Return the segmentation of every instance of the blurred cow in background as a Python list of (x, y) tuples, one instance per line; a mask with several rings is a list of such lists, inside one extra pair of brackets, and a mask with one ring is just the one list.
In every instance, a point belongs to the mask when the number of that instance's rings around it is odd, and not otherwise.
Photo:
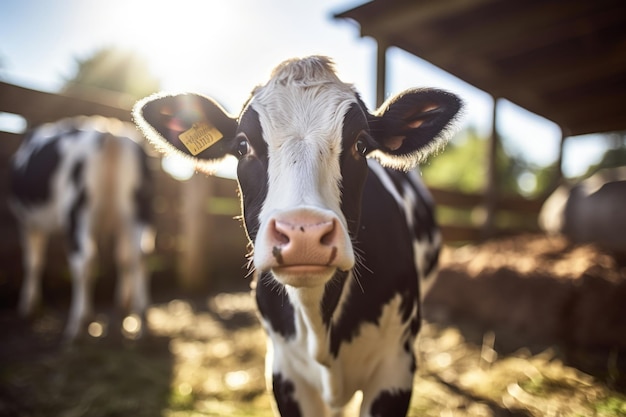
[(71, 341), (81, 334), (92, 312), (91, 288), (93, 283), (90, 269), (96, 256), (96, 237), (109, 233), (115, 240), (115, 256), (119, 278), (116, 297), (120, 307), (145, 319), (145, 311), (149, 302), (149, 284), (142, 256), (153, 246), (150, 218), (152, 190), (146, 155), (137, 141), (137, 133), (133, 126), (114, 119), (93, 116), (70, 118), (40, 126), (27, 134), (12, 160), (10, 171), (10, 188), (9, 203), (19, 222), (22, 241), (25, 274), (19, 302), (19, 312), (25, 316), (30, 316), (41, 301), (41, 279), (48, 239), (52, 233), (61, 232), (65, 235), (73, 284), (71, 308), (65, 331), (66, 340)]
[(540, 227), (545, 231), (552, 234), (560, 233), (566, 236), (575, 243), (582, 243), (586, 242), (595, 243), (611, 251), (626, 254), (626, 166), (618, 169), (609, 169), (601, 171), (575, 185), (562, 185), (548, 198), (544, 204), (539, 217)]

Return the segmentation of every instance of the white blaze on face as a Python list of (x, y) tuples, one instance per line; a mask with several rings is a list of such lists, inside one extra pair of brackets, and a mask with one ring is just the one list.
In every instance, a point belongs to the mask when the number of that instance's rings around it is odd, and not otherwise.
[[(344, 115), (356, 99), (350, 86), (340, 82), (333, 73), (327, 73), (325, 79), (290, 81), (283, 82), (275, 78), (257, 92), (250, 104), (259, 115), (263, 136), (268, 146), (268, 193), (259, 217), (260, 227), (255, 244), (254, 262), (258, 270), (274, 269), (275, 275), (287, 275), (287, 271), (297, 275), (296, 268), (282, 268), (283, 274), (277, 273), (277, 268), (309, 265), (326, 266), (324, 275), (332, 274), (335, 269), (350, 269), (354, 262), (354, 254), (347, 231), (346, 221), (341, 211), (341, 183), (340, 158), (342, 147), (342, 132)], [(297, 243), (296, 254), (289, 252), (289, 256), (282, 257), (282, 244)], [(291, 228), (300, 230), (301, 234), (313, 234), (305, 241), (299, 242), (300, 234), (291, 236), (289, 232)], [(314, 248), (320, 241), (331, 248)]]

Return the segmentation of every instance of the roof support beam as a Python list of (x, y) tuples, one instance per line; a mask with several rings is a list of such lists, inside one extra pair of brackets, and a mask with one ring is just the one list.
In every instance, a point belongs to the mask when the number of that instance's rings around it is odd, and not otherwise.
[[(374, 0), (334, 16), (338, 18), (353, 19), (360, 25), (361, 36), (370, 36), (379, 42), (385, 41), (384, 47), (396, 46), (424, 59), (495, 97), (501, 97), (557, 123), (571, 136), (626, 129), (626, 120), (623, 113), (626, 88), (624, 74), (626, 70), (626, 32), (624, 28), (626, 5), (625, 0), (573, 0), (566, 2), (559, 0), (440, 0), (398, 1)], [(383, 74), (379, 73), (377, 82), (379, 103), (385, 99)], [(378, 58), (379, 68), (383, 68), (382, 43)]]
[(388, 48), (387, 43), (383, 40), (378, 39), (377, 44), (376, 72), (376, 108), (380, 107), (386, 99), (386, 70), (387, 66), (386, 57), (386, 52)]
[[(373, 10), (369, 12), (377, 17), (367, 22), (366, 29), (362, 36), (375, 34), (377, 36), (390, 30), (393, 32), (401, 31), (407, 28), (420, 25), (434, 19), (438, 19), (453, 13), (461, 14), (465, 11), (479, 7), (484, 3), (491, 3), (495, 0), (432, 0), (420, 3), (419, 7), (414, 6), (418, 3), (412, 2), (402, 2), (383, 7), (375, 11), (373, 9), (380, 5), (376, 3), (371, 3), (361, 6), (362, 12), (369, 7)], [(352, 17), (359, 20), (359, 12), (353, 14), (349, 11), (337, 15), (337, 17)]]
[(492, 130), (488, 143), (488, 157), (487, 161), (488, 165), (486, 186), (484, 194), (484, 205), (485, 213), (484, 222), (482, 226), (482, 236), (486, 239), (491, 237), (495, 234), (496, 228), (495, 219), (497, 211), (498, 189), (497, 154), (499, 143), (499, 135), (497, 129), (497, 119), (498, 97), (493, 97)]

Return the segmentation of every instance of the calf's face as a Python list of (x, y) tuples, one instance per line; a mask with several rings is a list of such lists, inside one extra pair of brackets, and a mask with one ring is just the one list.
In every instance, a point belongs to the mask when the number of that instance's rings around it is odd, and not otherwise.
[(209, 172), (212, 164), (231, 154), (238, 158), (237, 173), (241, 196), (244, 222), (248, 236), (253, 245), (253, 264), (258, 272), (270, 271), (280, 283), (296, 287), (311, 287), (323, 285), (331, 279), (337, 270), (346, 271), (354, 267), (355, 255), (352, 243), (358, 231), (362, 190), (367, 174), (367, 157), (377, 157), (384, 165), (401, 169), (409, 169), (446, 141), (442, 135), (461, 107), (460, 100), (451, 94), (437, 90), (411, 90), (391, 99), (375, 114), (369, 114), (354, 89), (337, 78), (328, 58), (311, 57), (300, 60), (289, 60), (277, 67), (269, 81), (255, 90), (238, 118), (231, 117), (215, 102), (203, 96), (192, 94), (152, 96), (138, 103), (134, 111), (135, 120), (157, 147), (167, 152), (182, 153), (192, 158), (198, 169)]

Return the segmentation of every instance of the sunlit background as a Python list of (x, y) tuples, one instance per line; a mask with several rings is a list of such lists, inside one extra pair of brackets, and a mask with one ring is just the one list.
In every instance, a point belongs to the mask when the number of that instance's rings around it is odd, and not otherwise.
[[(438, 200), (437, 213), (447, 243), (442, 255), (438, 305), (445, 309), (420, 330), (420, 376), (417, 381), (410, 415), (598, 415), (626, 415), (623, 349), (609, 345), (623, 334), (624, 267), (602, 252), (538, 234), (478, 242), (488, 222), (483, 200), (488, 162), (486, 148), (492, 127), (493, 97), (397, 48), (387, 50), (387, 90), (390, 95), (411, 87), (433, 87), (451, 90), (466, 101), (465, 114), (457, 134), (444, 153), (420, 166), (426, 185), (447, 199)], [(99, 340), (74, 349), (50, 348), (62, 330), (71, 282), (61, 245), (50, 244), (52, 265), (44, 315), (28, 326), (9, 308), (0, 317), (0, 415), (145, 416), (180, 417), (221, 415), (266, 417), (272, 415), (263, 372), (265, 333), (259, 322), (246, 271), (246, 238), (240, 222), (232, 220), (242, 212), (233, 181), (193, 174), (193, 169), (173, 158), (162, 160), (166, 170), (185, 182), (180, 183), (163, 174), (153, 158), (160, 182), (154, 202), (157, 236), (155, 253), (148, 258), (153, 304), (147, 311), (147, 327), (133, 314), (121, 322), (125, 342), (135, 341), (148, 328), (154, 335), (146, 345), (125, 344), (122, 349)], [(195, 91), (212, 97), (236, 115), (255, 85), (265, 81), (273, 67), (288, 57), (322, 54), (333, 57), (342, 80), (353, 83), (370, 109), (376, 102), (376, 45), (373, 39), (360, 37), (357, 23), (334, 19), (332, 15), (361, 5), (365, 0), (0, 0), (0, 81), (46, 92), (113, 97), (128, 104), (154, 91)], [(500, 232), (538, 231), (536, 216), (554, 173), (562, 135), (556, 124), (499, 99), (497, 125), (503, 148), (496, 157), (502, 194), (514, 195), (520, 210), (501, 210), (495, 221)], [(564, 142), (563, 171), (569, 179), (588, 174), (626, 135), (573, 137)], [(7, 211), (0, 230), (9, 242), (0, 248), (0, 300), (16, 300), (21, 276), (16, 221)], [(97, 278), (102, 311), (110, 311), (113, 289), (113, 262), (103, 262)], [(97, 315), (87, 328), (91, 339), (114, 339), (117, 323), (105, 313)], [(21, 116), (0, 113), (0, 131), (22, 133), (27, 125)], [(566, 342), (580, 340), (583, 347), (567, 346), (542, 350), (534, 344), (533, 334), (542, 342), (554, 335)], [(461, 326), (448, 322), (447, 308), (458, 308)], [(579, 371), (562, 362), (564, 357), (587, 366)], [(233, 177), (233, 164), (224, 166), (219, 176)], [(9, 135), (6, 144), (16, 147), (20, 137)], [(102, 89), (122, 91), (128, 96), (106, 95)], [(590, 356), (583, 342), (600, 349)], [(448, 243), (445, 230), (460, 233)], [(595, 369), (598, 380), (584, 372)], [(622, 386), (619, 395), (607, 389)]]
[[(287, 57), (323, 54), (333, 57), (343, 80), (354, 83), (371, 109), (375, 103), (375, 44), (372, 39), (359, 37), (358, 26), (354, 23), (333, 19), (331, 15), (361, 5), (364, 0), (321, 0), (302, 2), (282, 0), (180, 0), (173, 2), (146, 0), (30, 0), (4, 0), (0, 5), (0, 80), (31, 88), (53, 92), (59, 91), (78, 72), (78, 63), (104, 48), (119, 47), (136, 52), (144, 59), (163, 90), (200, 92), (216, 99), (229, 111), (236, 114), (254, 86), (267, 78), (272, 67)], [(397, 48), (388, 50), (388, 90), (391, 95), (408, 87), (429, 86), (448, 89), (463, 97), (467, 104), (462, 129), (470, 129), (483, 138), (490, 134), (493, 101), (489, 95), (413, 56)], [(554, 123), (528, 112), (505, 100), (500, 100), (498, 125), (505, 151), (540, 167), (554, 163), (557, 157), (561, 132)], [(565, 142), (563, 173), (569, 177), (580, 176), (603, 156), (607, 143), (595, 137), (581, 137)], [(16, 131), (23, 128), (19, 120), (0, 116), (0, 128)], [(533, 187), (534, 177), (530, 174), (517, 178), (521, 189)]]

